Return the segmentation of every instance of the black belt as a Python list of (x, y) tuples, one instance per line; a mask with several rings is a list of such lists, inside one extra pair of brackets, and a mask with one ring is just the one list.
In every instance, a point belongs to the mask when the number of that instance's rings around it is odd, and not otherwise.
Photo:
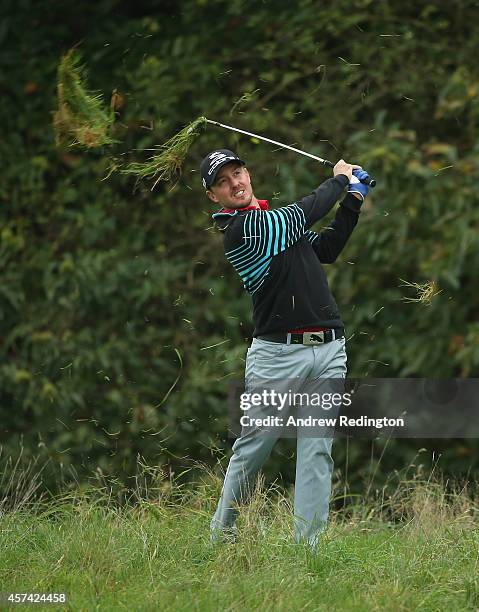
[(330, 342), (344, 337), (344, 328), (333, 328), (322, 331), (318, 331), (298, 333), (275, 333), (258, 335), (257, 338), (268, 341), (280, 343), (312, 345), (318, 345)]

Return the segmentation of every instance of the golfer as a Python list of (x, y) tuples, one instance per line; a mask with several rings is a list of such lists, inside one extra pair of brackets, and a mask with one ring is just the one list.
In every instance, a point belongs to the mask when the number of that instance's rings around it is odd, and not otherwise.
[[(257, 379), (275, 381), (276, 388), (286, 388), (288, 382), (295, 381), (296, 390), (306, 386), (307, 381), (322, 381), (344, 379), (347, 371), (344, 326), (336, 303), (329, 289), (323, 264), (333, 263), (343, 249), (357, 223), (361, 205), (368, 192), (368, 186), (359, 181), (369, 176), (360, 166), (338, 161), (333, 170), (334, 177), (325, 181), (309, 195), (287, 206), (271, 210), (266, 200), (258, 200), (253, 192), (250, 174), (243, 161), (231, 150), (221, 149), (212, 152), (203, 159), (200, 170), (203, 186), (209, 199), (222, 208), (212, 216), (224, 236), (225, 256), (239, 275), (252, 299), (254, 325), (253, 340), (246, 357), (245, 390), (252, 390)], [(297, 435), (297, 446), (294, 506), (295, 540), (306, 542), (314, 548), (328, 520), (333, 462), (331, 455), (333, 437), (301, 436)], [(211, 522), (211, 540), (216, 541), (234, 538), (238, 504), (245, 503), (253, 490), (257, 474), (269, 455), (278, 437), (258, 427), (244, 428), (234, 443), (218, 506)], [(328, 227), (317, 233), (309, 229), (327, 214), (347, 189), (347, 193), (336, 210), (335, 218)]]

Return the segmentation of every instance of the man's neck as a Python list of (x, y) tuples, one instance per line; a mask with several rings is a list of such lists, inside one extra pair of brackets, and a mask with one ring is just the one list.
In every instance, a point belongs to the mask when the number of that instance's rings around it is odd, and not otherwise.
[(223, 206), (223, 210), (225, 210), (229, 212), (238, 211), (240, 212), (244, 210), (259, 209), (268, 208), (267, 203), (267, 201), (260, 201), (264, 204), (262, 205), (261, 206), (257, 198), (253, 195), (251, 202), (247, 205), (242, 207), (234, 208), (236, 209), (231, 209), (224, 207)]
[(242, 208), (260, 208), (260, 206), (256, 197), (253, 194), (251, 202), (246, 206), (238, 209), (238, 210), (242, 210)]

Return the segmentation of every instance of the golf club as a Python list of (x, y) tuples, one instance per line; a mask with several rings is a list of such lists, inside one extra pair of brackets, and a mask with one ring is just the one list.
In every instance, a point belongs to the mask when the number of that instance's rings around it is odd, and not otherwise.
[[(334, 164), (330, 161), (306, 152), (291, 146), (279, 142), (253, 133), (230, 126), (205, 118), (206, 122), (211, 124), (262, 140), (308, 157), (320, 162), (324, 165), (330, 167), (334, 167)], [(359, 181), (365, 184), (372, 188), (376, 187), (376, 180), (370, 177)]]

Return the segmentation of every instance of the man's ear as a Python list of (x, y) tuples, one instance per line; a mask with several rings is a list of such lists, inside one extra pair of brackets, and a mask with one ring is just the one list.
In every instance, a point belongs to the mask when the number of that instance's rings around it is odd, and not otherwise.
[(219, 200), (215, 194), (210, 190), (207, 190), (206, 193), (207, 197), (212, 201), (215, 203), (218, 203), (219, 201)]

